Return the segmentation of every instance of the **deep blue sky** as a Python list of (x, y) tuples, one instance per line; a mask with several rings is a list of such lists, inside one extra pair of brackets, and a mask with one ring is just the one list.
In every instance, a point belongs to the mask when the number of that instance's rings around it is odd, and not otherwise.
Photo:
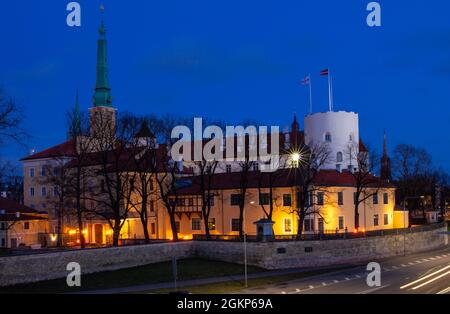
[[(327, 80), (317, 75), (323, 68), (330, 67), (334, 73), (335, 108), (360, 112), (360, 131), (364, 140), (380, 150), (384, 128), (388, 131), (390, 150), (398, 143), (403, 142), (425, 147), (432, 153), (435, 163), (450, 170), (450, 29), (450, 2), (446, 0), (421, 1), (381, 1), (383, 26), (377, 29), (369, 28), (365, 22), (367, 0), (331, 1), (193, 0), (117, 1), (105, 0), (106, 12), (105, 18), (109, 48), (110, 76), (115, 106), (122, 111), (163, 114), (170, 113), (216, 118), (234, 122), (249, 118), (270, 125), (280, 125), (282, 129), (291, 122), (294, 110), (302, 117), (308, 108), (308, 89), (297, 83), (310, 71), (313, 75), (314, 110), (323, 112), (327, 107)], [(82, 28), (70, 28), (65, 24), (67, 0), (50, 1), (2, 1), (0, 5), (0, 83), (26, 110), (26, 129), (34, 136), (29, 146), (40, 150), (65, 140), (65, 111), (74, 105), (75, 91), (79, 87), (82, 109), (90, 108), (95, 80), (96, 43), (99, 22), (99, 0), (78, 1), (82, 4)], [(8, 147), (0, 151), (3, 156), (18, 158), (27, 153), (25, 149)]]

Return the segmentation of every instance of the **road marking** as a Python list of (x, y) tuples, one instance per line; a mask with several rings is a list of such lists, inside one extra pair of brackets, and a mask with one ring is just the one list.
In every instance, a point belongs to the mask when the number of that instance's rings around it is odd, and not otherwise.
[(450, 271), (447, 272), (438, 276), (434, 278), (429, 280), (429, 281), (423, 283), (418, 286), (414, 287), (413, 290), (415, 290), (429, 284), (430, 283), (431, 283), (449, 274), (450, 274)]
[(410, 265), (414, 265), (414, 263), (412, 262), (407, 263)]
[(314, 287), (315, 286), (311, 285), (310, 284), (309, 289), (314, 289)]
[(435, 260), (437, 258), (431, 257), (430, 256), (430, 260)]
[(393, 269), (399, 269), (399, 267), (397, 266), (392, 266)]
[(324, 282), (322, 282), (322, 286), (326, 286), (328, 285)]
[(354, 276), (357, 278), (361, 278), (361, 276), (359, 275)]
[(415, 262), (415, 263), (419, 264), (423, 262), (419, 260)]
[(410, 283), (400, 287), (400, 289), (403, 289), (413, 285), (424, 280), (433, 276), (439, 273), (444, 271), (449, 268), (450, 268), (450, 265), (447, 266), (441, 269), (423, 277), (416, 280)]
[(407, 267), (407, 265), (403, 264), (401, 264), (401, 267)]
[(440, 256), (436, 256), (437, 259), (443, 258)]
[(298, 292), (302, 292), (301, 291), (300, 289), (296, 289), (297, 294)]
[(286, 294), (286, 292), (285, 291), (281, 291), (281, 294)]
[(422, 259), (422, 261), (426, 262), (430, 261), (427, 259)]
[(335, 280), (332, 282), (336, 283), (339, 283), (339, 280)]
[(349, 281), (350, 279), (351, 278), (345, 277), (345, 280)]
[(449, 292), (450, 292), (450, 287), (447, 288), (443, 290), (438, 292), (437, 294), (445, 294)]

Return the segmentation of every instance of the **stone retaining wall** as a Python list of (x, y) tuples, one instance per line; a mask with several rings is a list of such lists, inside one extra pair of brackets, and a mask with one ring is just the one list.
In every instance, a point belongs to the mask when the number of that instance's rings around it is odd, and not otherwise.
[[(110, 270), (114, 270), (155, 263), (171, 260), (174, 256), (179, 259), (196, 257), (238, 263), (243, 263), (244, 257), (244, 244), (240, 242), (200, 241), (193, 242), (165, 243), (126, 247), (60, 252), (41, 254), (5, 257), (0, 258), (0, 286), (54, 279), (63, 278), (67, 275), (66, 267), (69, 262), (78, 262), (84, 274)], [(407, 254), (416, 253), (434, 249), (448, 245), (447, 226), (437, 229), (403, 235), (391, 235), (344, 240), (312, 241), (270, 242), (266, 243), (252, 242), (247, 243), (248, 264), (270, 269), (298, 268), (305, 267), (324, 266), (359, 262), (395, 256), (404, 254), (404, 248)]]

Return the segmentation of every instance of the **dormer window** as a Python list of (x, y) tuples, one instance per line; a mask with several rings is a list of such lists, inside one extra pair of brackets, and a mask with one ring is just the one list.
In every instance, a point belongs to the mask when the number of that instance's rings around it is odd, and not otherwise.
[(325, 134), (325, 141), (328, 142), (332, 142), (332, 138), (331, 133), (330, 134), (329, 132)]

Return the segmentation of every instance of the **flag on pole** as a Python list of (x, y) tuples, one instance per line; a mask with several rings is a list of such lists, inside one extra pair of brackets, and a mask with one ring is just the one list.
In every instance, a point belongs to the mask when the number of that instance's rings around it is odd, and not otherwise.
[(328, 76), (329, 74), (329, 70), (327, 69), (325, 69), (321, 71), (320, 74), (322, 76)]
[(310, 85), (311, 81), (311, 79), (309, 75), (307, 76), (302, 80), (301, 79), (300, 84), (305, 86)]

